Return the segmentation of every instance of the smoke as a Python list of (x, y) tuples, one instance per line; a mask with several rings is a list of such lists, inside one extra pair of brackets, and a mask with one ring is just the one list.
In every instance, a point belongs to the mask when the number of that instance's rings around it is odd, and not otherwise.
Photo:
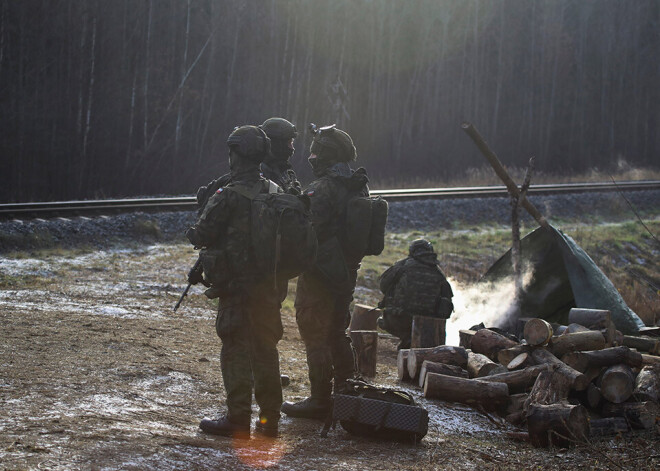
[[(449, 279), (454, 293), (453, 301), (454, 307), (454, 312), (448, 321), (446, 327), (446, 345), (459, 345), (459, 330), (467, 329), (482, 322), (487, 327), (494, 327), (505, 328), (512, 324), (520, 315), (520, 308), (515, 296), (515, 285), (512, 277), (507, 277), (492, 283), (482, 282), (470, 285), (465, 285)], [(523, 287), (527, 286), (533, 277), (533, 270), (527, 266), (523, 273)]]

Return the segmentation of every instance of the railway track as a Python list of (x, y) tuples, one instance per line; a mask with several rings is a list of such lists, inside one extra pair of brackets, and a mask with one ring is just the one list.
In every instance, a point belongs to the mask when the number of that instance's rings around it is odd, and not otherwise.
[[(0, 220), (104, 215), (138, 211), (146, 212), (195, 210), (196, 206), (195, 197), (166, 197), (164, 198), (133, 198), (121, 199), (20, 203), (0, 204)], [(482, 186), (474, 187), (372, 190), (370, 194), (380, 196), (389, 201), (425, 199), (504, 197), (508, 194), (505, 186)], [(660, 189), (660, 181), (628, 181), (615, 184), (610, 182), (532, 185), (529, 190), (530, 195), (545, 195), (569, 193), (654, 190)]]

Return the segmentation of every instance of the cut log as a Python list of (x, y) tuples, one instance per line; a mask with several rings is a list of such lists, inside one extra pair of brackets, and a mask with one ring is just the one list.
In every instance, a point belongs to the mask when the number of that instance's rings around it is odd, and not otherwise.
[(522, 409), (527, 412), (532, 404), (553, 404), (566, 401), (571, 387), (571, 378), (563, 371), (554, 365), (551, 366), (554, 367), (550, 370), (541, 371), (538, 375), (534, 383), (531, 391)]
[(507, 384), (510, 392), (523, 392), (533, 385), (541, 372), (554, 370), (556, 366), (549, 364), (543, 364), (539, 365), (531, 366), (522, 370), (512, 371), (504, 373), (494, 374), (480, 378), (480, 380), (491, 382), (502, 382)]
[(471, 349), (471, 346), (470, 346), (472, 338), (476, 332), (475, 330), (459, 330), (459, 346), (461, 346), (467, 349)]
[(641, 354), (624, 346), (617, 346), (595, 351), (570, 352), (562, 357), (562, 361), (576, 370), (584, 372), (590, 367), (599, 367), (612, 366), (618, 364), (626, 364), (632, 367), (639, 367), (643, 364)]
[(454, 365), (463, 368), (467, 368), (468, 353), (463, 347), (449, 346), (440, 346), (433, 348), (410, 349), (407, 360), (408, 364), (408, 373), (412, 381), (417, 378), (422, 365), (425, 360)]
[(629, 366), (621, 364), (609, 367), (603, 374), (601, 378), (600, 385), (601, 392), (604, 398), (608, 401), (617, 404), (624, 402), (632, 395), (634, 387), (635, 377)]
[(572, 323), (567, 326), (565, 333), (569, 333), (586, 332), (587, 332), (592, 330), (580, 324), (574, 323)]
[(436, 399), (472, 405), (478, 404), (489, 410), (493, 410), (505, 404), (508, 399), (508, 386), (504, 383), (491, 383), (478, 380), (461, 378), (432, 373), (428, 373), (424, 388), (424, 397), (432, 399)]
[(642, 361), (642, 365), (660, 365), (660, 356), (651, 355), (647, 354), (641, 354)]
[(471, 341), (471, 350), (476, 353), (484, 354), (492, 360), (497, 360), (497, 352), (503, 349), (516, 346), (518, 343), (501, 334), (489, 329), (481, 329), (476, 332)]
[(401, 382), (408, 381), (412, 381), (408, 373), (408, 366), (407, 361), (408, 357), (409, 349), (399, 349), (397, 357), (397, 376), (399, 381)]
[(656, 355), (660, 354), (660, 340), (649, 337), (633, 336), (623, 335), (623, 345), (624, 345), (630, 348), (634, 348), (640, 351), (647, 352), (651, 354)]
[(522, 353), (527, 353), (531, 352), (531, 348), (526, 345), (519, 344), (519, 345), (505, 349), (500, 350), (497, 355), (497, 361), (503, 365), (507, 365), (515, 358)]
[(539, 348), (532, 352), (532, 356), (535, 362), (539, 364), (548, 363), (556, 365), (566, 376), (570, 378), (571, 387), (577, 390), (585, 390), (590, 382), (588, 378), (582, 373), (576, 370), (558, 359), (549, 351), (543, 348)]
[(524, 337), (528, 344), (533, 347), (544, 346), (549, 342), (553, 334), (553, 328), (547, 321), (537, 318), (533, 318), (526, 323), (523, 331)]
[(589, 423), (587, 410), (582, 405), (571, 405), (563, 403), (557, 404), (531, 404), (527, 417), (527, 422), (530, 441), (534, 447), (547, 447), (551, 445), (568, 448), (572, 442), (585, 442), (589, 435)]
[(522, 317), (517, 320), (515, 328), (515, 333), (518, 338), (524, 338), (524, 328), (527, 322), (534, 318), (528, 317)]
[(355, 304), (352, 314), (349, 329), (351, 331), (365, 330), (366, 331), (377, 330), (377, 320), (382, 314), (382, 310), (374, 307), (361, 304)]
[(611, 318), (611, 314), (609, 310), (603, 310), (579, 308), (572, 308), (569, 312), (569, 323), (574, 323), (579, 324), (592, 330), (602, 330), (607, 346), (610, 346), (614, 345), (616, 329)]
[(638, 401), (653, 401), (658, 403), (660, 399), (660, 365), (647, 365), (649, 366), (644, 366), (637, 376), (633, 393), (634, 398)]
[(619, 404), (615, 404), (608, 402), (604, 402), (601, 411), (602, 415), (606, 417), (624, 417), (632, 428), (639, 429), (651, 429), (655, 424), (656, 419), (660, 414), (660, 408), (657, 403), (649, 401), (643, 402), (626, 402)]
[(615, 435), (621, 433), (628, 432), (630, 428), (625, 418), (621, 417), (607, 417), (609, 418), (596, 419), (590, 420), (590, 437), (599, 437)]
[(560, 336), (552, 337), (550, 349), (553, 354), (559, 358), (568, 353), (574, 351), (581, 351), (600, 350), (606, 347), (606, 340), (600, 331), (593, 331), (589, 330), (584, 332), (566, 333)]
[(423, 389), (426, 376), (429, 372), (451, 376), (466, 378), (468, 378), (468, 372), (463, 368), (453, 365), (449, 365), (425, 360), (422, 364), (419, 375), (419, 387)]
[(467, 369), (470, 378), (477, 378), (489, 375), (493, 371), (501, 369), (503, 366), (492, 361), (485, 355), (469, 351), (468, 354)]
[(376, 376), (377, 353), (378, 339), (378, 332), (374, 330), (356, 330), (350, 332), (351, 341), (356, 353), (358, 372), (365, 377), (372, 378)]
[(506, 366), (508, 370), (514, 370), (525, 367), (530, 366), (532, 361), (530, 354), (525, 352), (520, 354), (512, 360)]
[(411, 335), (411, 348), (427, 348), (441, 345), (445, 345), (446, 333), (445, 329), (446, 319), (441, 319), (432, 317), (420, 316), (413, 316)]

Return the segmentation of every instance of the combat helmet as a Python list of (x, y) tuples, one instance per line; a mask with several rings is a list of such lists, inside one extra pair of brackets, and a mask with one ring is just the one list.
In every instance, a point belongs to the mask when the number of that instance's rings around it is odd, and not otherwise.
[(259, 126), (266, 134), (271, 139), (280, 139), (284, 140), (295, 139), (297, 136), (297, 131), (296, 126), (284, 118), (273, 117), (266, 120), (263, 124)]
[(412, 256), (424, 254), (429, 253), (435, 253), (432, 244), (428, 240), (424, 239), (415, 239), (409, 246), (409, 255)]
[(315, 125), (309, 125), (314, 135), (310, 150), (312, 153), (317, 155), (320, 160), (330, 160), (340, 162), (347, 162), (356, 160), (357, 152), (352, 140), (350, 136), (345, 132), (339, 129), (334, 125), (322, 127), (317, 129)]
[(264, 131), (260, 127), (249, 125), (236, 127), (227, 139), (227, 144), (231, 150), (233, 150), (241, 156), (250, 160), (261, 161), (267, 156), (270, 151), (270, 140)]

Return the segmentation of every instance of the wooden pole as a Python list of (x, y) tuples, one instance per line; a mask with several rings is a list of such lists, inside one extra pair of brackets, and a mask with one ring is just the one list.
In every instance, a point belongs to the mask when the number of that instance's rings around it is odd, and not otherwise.
[[(494, 152), (493, 152), (474, 126), (471, 123), (465, 122), (461, 126), (462, 128), (474, 142), (493, 168), (498, 176), (504, 183), (510, 194), (516, 195), (520, 196), (520, 191), (503, 166)], [(539, 224), (546, 229), (550, 229), (551, 227), (543, 215), (530, 203), (526, 197), (522, 197), (520, 203)]]

